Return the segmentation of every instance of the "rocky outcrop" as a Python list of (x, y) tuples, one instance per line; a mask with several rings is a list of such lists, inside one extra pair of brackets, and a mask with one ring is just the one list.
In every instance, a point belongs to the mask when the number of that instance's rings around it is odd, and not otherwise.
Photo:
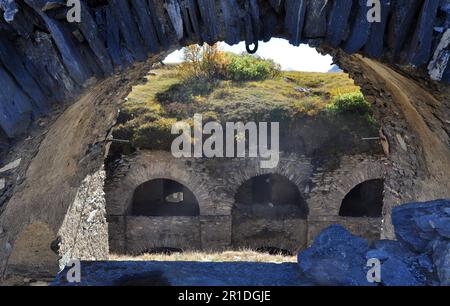
[(367, 264), (369, 259), (377, 259), (381, 264), (380, 285), (394, 286), (399, 285), (415, 286), (420, 285), (450, 285), (450, 279), (450, 200), (439, 200), (434, 202), (408, 204), (394, 208), (393, 219), (397, 241), (385, 240), (376, 241), (370, 247), (364, 239), (352, 235), (343, 227), (335, 225), (324, 230), (315, 240), (312, 246), (298, 256), (299, 265), (302, 272), (307, 279), (316, 285), (359, 285), (363, 286), (377, 284), (368, 281), (367, 275), (370, 268)]
[(450, 201), (435, 201), (433, 202), (412, 204), (401, 206), (394, 210), (393, 215), (393, 221), (397, 238), (401, 245), (415, 253), (424, 254), (430, 257), (434, 264), (435, 271), (443, 285), (450, 285)]
[(294, 44), (307, 43), (341, 49), (350, 54), (358, 52), (379, 60), (398, 65), (407, 65), (433, 79), (450, 83), (448, 29), (450, 21), (450, 5), (448, 0), (444, 1), (381, 1), (380, 22), (370, 22), (367, 16), (371, 12), (366, 0), (312, 1), (297, 0), (287, 1), (236, 0), (180, 1), (176, 0), (81, 1), (81, 22), (71, 23), (67, 20), (68, 8), (65, 1), (25, 0), (0, 0), (0, 80), (3, 86), (0, 96), (0, 126), (8, 137), (13, 138), (23, 133), (34, 119), (49, 112), (52, 105), (61, 103), (78, 94), (80, 89), (88, 85), (91, 78), (103, 78), (154, 55), (194, 42), (205, 42), (212, 43), (223, 40), (233, 45), (244, 39), (248, 46), (260, 40), (269, 40), (272, 36), (284, 37)]

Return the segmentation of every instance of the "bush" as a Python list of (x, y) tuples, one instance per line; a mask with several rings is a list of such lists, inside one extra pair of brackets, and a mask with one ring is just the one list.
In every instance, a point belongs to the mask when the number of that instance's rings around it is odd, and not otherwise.
[(172, 125), (178, 121), (172, 118), (162, 118), (158, 120), (138, 126), (136, 130), (133, 139), (132, 143), (134, 147), (156, 150), (170, 150), (174, 135), (171, 135), (171, 131)]
[(334, 113), (357, 113), (362, 115), (371, 113), (371, 106), (365, 99), (362, 93), (358, 92), (354, 93), (343, 94), (338, 96), (333, 99), (332, 103), (327, 106), (328, 110)]
[(302, 115), (313, 116), (317, 115), (325, 108), (324, 103), (321, 98), (315, 97), (306, 97), (302, 99), (294, 104), (294, 108), (297, 116), (298, 115)]
[(258, 81), (267, 79), (275, 77), (280, 74), (280, 66), (269, 60), (262, 59), (256, 56), (242, 54), (240, 55), (228, 54), (230, 59), (230, 63), (228, 66), (228, 74), (229, 78), (235, 81)]
[(220, 116), (217, 112), (211, 111), (207, 111), (203, 113), (202, 114), (203, 121), (204, 123), (211, 122), (220, 122)]
[(226, 68), (229, 63), (229, 60), (225, 53), (219, 49), (218, 44), (211, 45), (205, 44), (203, 46), (193, 45), (184, 48), (184, 62), (178, 66), (178, 73), (181, 78), (186, 81), (195, 80), (197, 81), (202, 80), (206, 81), (224, 78), (226, 74)]

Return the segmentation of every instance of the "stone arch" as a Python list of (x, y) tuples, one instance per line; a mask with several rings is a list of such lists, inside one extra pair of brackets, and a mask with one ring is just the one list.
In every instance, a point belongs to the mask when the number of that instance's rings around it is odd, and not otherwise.
[(342, 158), (341, 163), (338, 169), (330, 173), (325, 173), (317, 172), (314, 178), (318, 183), (312, 187), (309, 199), (310, 217), (325, 216), (339, 216), (339, 212), (341, 204), (346, 195), (357, 185), (366, 181), (381, 179), (385, 178), (386, 172), (383, 158), (377, 159), (366, 156), (346, 156)]
[[(200, 209), (200, 215), (215, 215), (215, 208), (210, 196), (205, 179), (187, 170), (184, 160), (173, 158), (170, 152), (144, 152), (133, 157), (129, 164), (124, 167), (124, 172), (128, 173), (120, 179), (120, 184), (111, 183), (107, 183), (106, 189), (107, 205), (107, 211), (108, 215), (126, 215), (130, 210), (133, 200), (134, 191), (139, 186), (149, 181), (158, 179), (162, 179), (174, 181), (188, 188), (193, 194), (198, 202)], [(115, 172), (120, 176), (121, 170)]]
[(142, 184), (135, 189), (133, 197), (132, 206), (128, 213), (135, 216), (200, 216), (200, 210), (198, 202), (194, 194), (185, 186), (173, 180), (161, 179), (153, 179)]
[[(277, 174), (268, 173), (270, 174), (259, 175), (248, 180), (241, 185), (235, 195), (235, 209), (238, 204), (241, 209), (246, 210), (250, 214), (263, 214), (267, 218), (278, 218), (291, 214), (306, 219), (308, 214), (307, 203), (294, 183), (284, 176)], [(255, 209), (255, 207), (266, 208), (265, 210)]]
[(278, 175), (284, 177), (294, 184), (299, 191), (302, 198), (307, 199), (307, 192), (310, 176), (312, 172), (312, 166), (309, 159), (294, 153), (288, 155), (281, 153), (279, 162), (277, 167), (269, 169), (261, 168), (260, 158), (239, 159), (235, 159), (225, 162), (227, 164), (234, 170), (230, 175), (227, 182), (227, 192), (230, 194), (235, 195), (243, 184), (255, 177), (271, 174)]
[[(138, 82), (149, 69), (143, 62), (151, 55), (150, 63), (169, 51), (191, 43), (225, 41), (232, 44), (244, 39), (249, 43), (274, 37), (286, 38), (294, 45), (305, 42), (333, 55), (340, 66), (350, 73), (376, 108), (376, 115), (384, 126), (384, 134), (390, 143), (389, 162), (392, 170), (386, 175), (386, 184), (395, 191), (386, 197), (384, 230), (389, 238), (394, 236), (389, 217), (392, 207), (403, 202), (450, 196), (448, 175), (450, 168), (449, 140), (445, 125), (448, 115), (448, 104), (450, 69), (445, 58), (448, 45), (448, 12), (443, 1), (415, 1), (401, 2), (383, 1), (382, 23), (370, 24), (364, 19), (367, 8), (364, 1), (251, 1), (246, 8), (235, 0), (185, 1), (181, 10), (164, 7), (164, 1), (109, 1), (105, 6), (83, 7), (83, 22), (74, 24), (55, 18), (66, 9), (58, 5), (44, 9), (45, 0), (8, 1), (0, 6), (0, 63), (0, 79), (14, 89), (13, 93), (4, 90), (0, 94), (0, 124), (8, 137), (17, 138), (26, 133), (31, 121), (50, 111), (53, 105), (64, 105), (69, 101), (77, 101), (64, 111), (58, 120), (52, 121), (37, 154), (31, 159), (25, 182), (8, 202), (0, 220), (0, 224), (11, 233), (18, 233), (20, 226), (34, 217), (57, 228), (61, 225), (83, 179), (102, 165), (106, 135), (115, 121), (119, 101), (127, 95), (129, 85)], [(113, 75), (116, 71), (126, 72), (127, 78)], [(0, 258), (6, 257), (4, 248), (0, 248)], [(404, 187), (395, 184), (400, 179), (405, 182)], [(350, 53), (357, 53), (373, 58), (369, 59)], [(87, 88), (87, 94), (80, 96), (83, 88)], [(59, 150), (54, 152), (56, 142)]]
[[(310, 213), (308, 219), (308, 244), (312, 243), (313, 239), (324, 229), (332, 224), (340, 224), (348, 228), (353, 234), (362, 236), (371, 241), (380, 238), (383, 221), (381, 217), (367, 217), (362, 215), (357, 217), (340, 216), (341, 203), (352, 190), (361, 183), (374, 180), (385, 180), (387, 171), (385, 158), (361, 155), (341, 157), (339, 169), (327, 173), (317, 172), (312, 179), (315, 183), (312, 188), (309, 199), (309, 203)], [(390, 192), (385, 189), (384, 203), (386, 200), (386, 195)]]
[[(285, 250), (292, 254), (307, 246), (307, 223), (308, 205), (305, 199), (305, 189), (309, 179), (311, 167), (309, 160), (293, 155), (281, 157), (277, 168), (271, 169), (263, 169), (259, 167), (260, 159), (239, 159), (233, 160), (238, 169), (231, 180), (234, 184), (230, 186), (233, 194), (235, 195), (233, 208), (231, 229), (232, 233), (231, 244), (233, 248), (248, 248), (256, 250)], [(273, 177), (282, 178), (284, 183), (288, 182), (288, 189), (295, 192), (294, 197), (298, 202), (285, 205), (278, 203), (270, 203), (266, 202), (258, 204), (253, 203), (238, 203), (239, 199), (237, 197), (243, 190), (255, 177), (260, 178)]]
[(382, 218), (383, 201), (384, 181), (383, 179), (372, 179), (358, 184), (348, 193), (346, 195), (342, 201), (339, 213), (340, 216), (349, 217), (363, 217)]

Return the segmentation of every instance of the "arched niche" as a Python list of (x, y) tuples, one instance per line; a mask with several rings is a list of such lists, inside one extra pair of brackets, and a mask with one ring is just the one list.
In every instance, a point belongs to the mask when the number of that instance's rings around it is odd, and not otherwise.
[(135, 189), (132, 202), (131, 209), (129, 213), (134, 216), (196, 216), (200, 215), (200, 210), (198, 202), (192, 191), (184, 185), (173, 180), (167, 179), (153, 179), (142, 184)]
[(379, 218), (382, 216), (383, 202), (384, 179), (371, 179), (363, 182), (355, 186), (351, 191), (347, 193), (342, 202), (340, 207), (339, 216), (346, 217), (366, 217)]

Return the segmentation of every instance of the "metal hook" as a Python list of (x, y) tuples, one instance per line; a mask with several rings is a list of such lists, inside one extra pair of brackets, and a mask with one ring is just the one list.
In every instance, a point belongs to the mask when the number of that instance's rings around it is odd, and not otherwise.
[[(252, 15), (252, 4), (249, 2), (252, 0), (246, 0), (244, 3), (244, 21), (246, 29), (246, 41), (245, 39), (246, 45), (246, 51), (250, 54), (254, 54), (257, 52), (258, 48), (258, 42), (257, 33), (255, 33), (255, 28), (259, 25), (255, 25), (254, 22)], [(251, 47), (252, 43), (254, 45), (253, 50)]]
[(255, 54), (257, 52), (258, 48), (258, 41), (256, 41), (253, 43), (254, 47), (253, 49), (250, 48), (251, 44), (252, 43), (246, 42), (246, 51), (250, 54)]

